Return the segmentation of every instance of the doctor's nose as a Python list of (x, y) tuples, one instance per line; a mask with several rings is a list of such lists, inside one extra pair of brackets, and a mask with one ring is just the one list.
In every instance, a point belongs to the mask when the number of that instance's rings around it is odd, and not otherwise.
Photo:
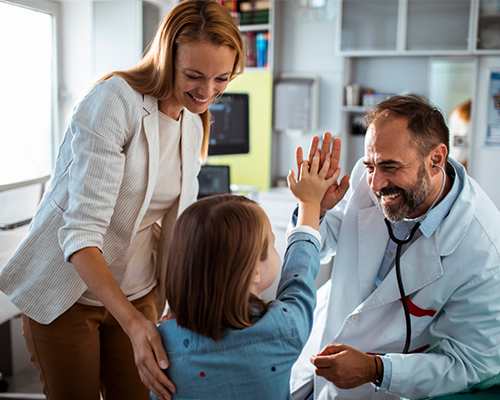
[(374, 171), (368, 175), (368, 183), (370, 187), (373, 192), (377, 192), (388, 186), (388, 182), (381, 172), (374, 169)]

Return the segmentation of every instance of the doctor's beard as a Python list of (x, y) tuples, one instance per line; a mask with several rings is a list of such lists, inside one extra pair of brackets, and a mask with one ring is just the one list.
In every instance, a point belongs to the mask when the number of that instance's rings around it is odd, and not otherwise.
[[(384, 215), (390, 222), (397, 223), (415, 212), (426, 200), (429, 196), (431, 191), (430, 184), (430, 178), (426, 171), (423, 163), (422, 163), (416, 178), (414, 184), (405, 190), (397, 186), (393, 185), (384, 188), (378, 192), (374, 192), (375, 196)], [(390, 206), (384, 206), (380, 198), (384, 195), (390, 195), (392, 194), (401, 194), (401, 199), (396, 205)]]

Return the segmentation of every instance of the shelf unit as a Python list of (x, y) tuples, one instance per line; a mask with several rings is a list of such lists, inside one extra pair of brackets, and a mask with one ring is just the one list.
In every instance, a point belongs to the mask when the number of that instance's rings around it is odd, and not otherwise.
[(422, 0), (374, 0), (368, 1), (344, 0), (338, 2), (340, 21), (337, 34), (337, 49), (340, 54), (347, 57), (392, 56), (406, 56), (410, 55), (421, 56), (434, 56), (495, 55), (500, 55), (500, 0), (452, 0), (444, 1)]
[[(355, 82), (364, 89), (369, 88), (379, 92), (400, 94), (406, 92), (421, 94), (433, 100), (430, 85), (432, 60), (442, 59), (451, 62), (471, 60), (475, 63), (482, 56), (500, 56), (500, 0), (449, 0), (445, 1), (423, 0), (340, 0), (338, 4), (338, 18), (336, 37), (336, 48), (339, 55), (343, 57), (343, 86)], [(352, 107), (342, 106), (341, 132), (349, 152), (347, 164), (348, 169), (352, 167), (359, 157), (363, 155), (363, 135), (352, 134), (352, 120), (361, 118), (368, 110), (362, 106)], [(345, 95), (342, 90), (341, 104), (345, 104)], [(474, 101), (475, 91), (473, 87), (470, 94)], [(438, 103), (446, 116), (448, 111)]]
[[(275, 13), (275, 0), (270, 0), (266, 2), (269, 4), (269, 12), (268, 23), (264, 24), (238, 25), (241, 32), (246, 46), (248, 46), (248, 42), (245, 37), (246, 34), (253, 34), (254, 36), (253, 50), (246, 49), (246, 53), (253, 51), (255, 63), (256, 61), (257, 50), (255, 47), (255, 36), (259, 33), (268, 34), (267, 48), (266, 52), (267, 64), (266, 66), (257, 66), (251, 65), (249, 66), (245, 65), (245, 72), (256, 72), (273, 71), (274, 63), (274, 35)], [(241, 7), (242, 3), (252, 3), (256, 4), (266, 0), (249, 1), (242, 1), (238, 2), (238, 8)]]

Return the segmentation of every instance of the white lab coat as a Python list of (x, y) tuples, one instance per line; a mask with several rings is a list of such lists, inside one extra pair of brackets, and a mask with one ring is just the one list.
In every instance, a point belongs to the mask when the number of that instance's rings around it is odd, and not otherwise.
[[(480, 382), (500, 372), (500, 213), (476, 182), (469, 178), (460, 164), (450, 159), (460, 177), (462, 184), (458, 197), (449, 213), (429, 239), (422, 235), (406, 250), (401, 259), (401, 268), (406, 293), (420, 311), (421, 316), (412, 316), (412, 337), (410, 350), (419, 353), (407, 355), (400, 354), (404, 346), (406, 330), (405, 319), (394, 268), (380, 286), (372, 292), (388, 241), (388, 233), (381, 212), (370, 196), (363, 165), (359, 161), (353, 171), (350, 188), (344, 199), (326, 215), (320, 226), (322, 237), (322, 262), (336, 255), (330, 282), (319, 292), (312, 334), (292, 372), (291, 388), (293, 392), (314, 378), (315, 399), (391, 399), (405, 397), (414, 399), (461, 391), (470, 385)], [(351, 390), (341, 390), (323, 378), (316, 376), (308, 358), (330, 343), (343, 343), (364, 352), (387, 354), (391, 357), (393, 370), (388, 394), (381, 392), (376, 394), (371, 383)], [(421, 353), (432, 348), (440, 349), (438, 353)]]

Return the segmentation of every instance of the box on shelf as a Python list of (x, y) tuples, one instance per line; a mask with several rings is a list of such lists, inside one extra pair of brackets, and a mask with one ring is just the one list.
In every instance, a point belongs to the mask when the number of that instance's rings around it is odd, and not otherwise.
[(270, 1), (266, 0), (258, 0), (256, 1), (249, 1), (241, 2), (240, 5), (240, 11), (244, 11), (263, 10), (269, 10), (270, 6)]
[(362, 106), (365, 107), (369, 108), (373, 107), (383, 101), (393, 96), (393, 94), (387, 93), (372, 93), (365, 91), (362, 98)]
[(269, 9), (264, 9), (262, 10), (240, 11), (240, 21), (241, 25), (250, 25), (269, 24)]

